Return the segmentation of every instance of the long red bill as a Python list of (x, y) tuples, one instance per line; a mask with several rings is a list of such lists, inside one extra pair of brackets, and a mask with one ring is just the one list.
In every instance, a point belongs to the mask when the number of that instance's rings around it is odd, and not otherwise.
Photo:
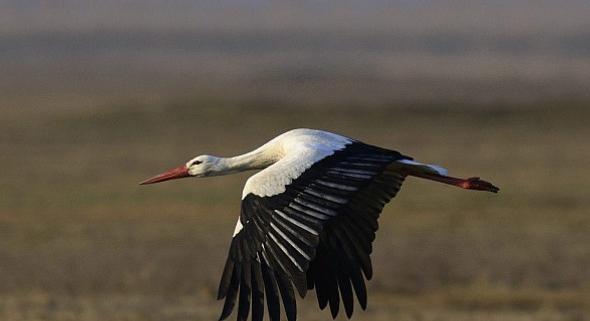
[(188, 169), (185, 165), (184, 165), (178, 167), (148, 179), (140, 183), (140, 185), (144, 185), (157, 183), (169, 180), (182, 178), (190, 176)]

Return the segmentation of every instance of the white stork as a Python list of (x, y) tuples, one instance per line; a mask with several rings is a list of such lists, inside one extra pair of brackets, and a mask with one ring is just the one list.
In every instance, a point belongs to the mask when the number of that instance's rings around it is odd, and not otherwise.
[(365, 280), (373, 277), (370, 256), (378, 225), (377, 219), (385, 204), (397, 194), (406, 176), (419, 177), (463, 188), (497, 193), (499, 189), (490, 183), (475, 177), (463, 179), (446, 176), (447, 171), (442, 167), (419, 163), (399, 152), (374, 146), (330, 132), (310, 129), (295, 129), (280, 135), (253, 151), (239, 156), (227, 158), (207, 155), (197, 156), (181, 166), (147, 180), (140, 184), (150, 184), (178, 178), (216, 176), (248, 170), (261, 170), (246, 181), (242, 196), (241, 213), (238, 219), (218, 291), (218, 299), (225, 299), (220, 321), (230, 316), (239, 295), (237, 320), (247, 320), (251, 310), (252, 321), (263, 320), (265, 295), (270, 321), (280, 321), (280, 300), (288, 320), (296, 321), (296, 301), (293, 286), (302, 298), (308, 290), (315, 288), (319, 305), (322, 310), (329, 304), (332, 316), (337, 316), (341, 299), (347, 316), (351, 317), (354, 305), (353, 290), (361, 307), (365, 310), (367, 303)]

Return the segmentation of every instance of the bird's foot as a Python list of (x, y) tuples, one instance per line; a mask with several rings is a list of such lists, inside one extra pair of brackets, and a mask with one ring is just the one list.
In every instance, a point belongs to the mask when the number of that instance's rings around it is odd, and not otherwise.
[(461, 187), (461, 188), (468, 189), (484, 191), (492, 192), (493, 193), (497, 193), (500, 189), (489, 182), (482, 180), (478, 177), (472, 177), (463, 180), (457, 185)]

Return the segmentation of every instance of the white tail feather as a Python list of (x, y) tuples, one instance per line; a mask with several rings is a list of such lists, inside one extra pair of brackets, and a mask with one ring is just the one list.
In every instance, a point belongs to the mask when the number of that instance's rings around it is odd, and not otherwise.
[(405, 164), (419, 167), (428, 172), (435, 174), (442, 175), (446, 176), (448, 174), (448, 170), (442, 167), (437, 165), (425, 164), (417, 162), (412, 160), (406, 159), (401, 159), (403, 160), (398, 160), (397, 162)]

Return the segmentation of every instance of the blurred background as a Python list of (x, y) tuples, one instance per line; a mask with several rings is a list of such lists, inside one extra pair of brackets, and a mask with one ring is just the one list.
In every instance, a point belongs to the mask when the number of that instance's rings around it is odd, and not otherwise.
[[(468, 192), (410, 178), (398, 196), (383, 212), (373, 255), (375, 274), (369, 285), (369, 310), (355, 313), (353, 320), (587, 320), (590, 313), (590, 148), (587, 141), (590, 136), (590, 2), (581, 0), (545, 1), (378, 0), (362, 1), (300, 1), (224, 0), (220, 1), (2, 0), (0, 10), (0, 320), (214, 320), (222, 308), (214, 297), (239, 209), (242, 184), (251, 173), (141, 187), (138, 182), (204, 152), (225, 156), (246, 152), (289, 128), (308, 127), (330, 130), (411, 155), (418, 160), (444, 165), (457, 177), (480, 176), (503, 188), (499, 195)], [(299, 303), (300, 320), (329, 320), (329, 311), (319, 311), (313, 293)]]

